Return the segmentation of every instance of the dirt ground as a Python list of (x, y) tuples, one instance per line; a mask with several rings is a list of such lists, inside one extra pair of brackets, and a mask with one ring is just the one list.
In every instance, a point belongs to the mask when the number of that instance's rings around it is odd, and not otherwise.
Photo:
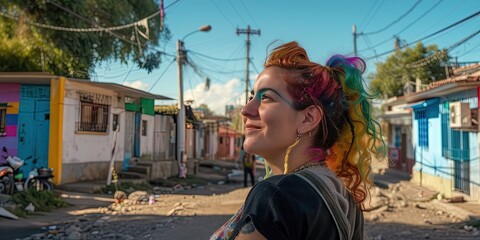
[[(75, 206), (48, 213), (43, 216), (35, 216), (17, 221), (4, 219), (0, 219), (0, 232), (1, 239), (21, 239), (29, 236), (33, 239), (62, 239), (66, 238), (95, 239), (206, 239), (233, 214), (237, 211), (246, 197), (250, 188), (245, 188), (239, 183), (211, 184), (181, 191), (174, 194), (164, 194), (159, 196), (154, 204), (137, 203), (117, 208), (107, 207), (112, 204), (112, 199), (104, 196), (83, 195), (79, 198), (72, 198), (78, 195), (65, 195), (68, 202), (75, 204)], [(398, 192), (387, 189), (379, 189), (374, 193), (378, 206), (365, 214), (366, 223), (365, 227), (367, 239), (377, 240), (390, 239), (450, 239), (455, 240), (480, 239), (479, 230), (472, 224), (466, 223), (445, 212), (434, 208), (427, 202), (414, 202), (398, 196)], [(54, 227), (54, 231), (47, 229)]]

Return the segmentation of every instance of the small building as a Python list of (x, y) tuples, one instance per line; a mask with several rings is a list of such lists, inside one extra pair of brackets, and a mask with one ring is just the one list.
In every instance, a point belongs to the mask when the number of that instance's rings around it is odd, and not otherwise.
[(50, 167), (54, 169), (54, 183), (58, 184), (97, 179), (106, 179), (111, 165), (119, 172), (127, 166), (132, 157), (138, 157), (151, 158), (153, 154), (154, 130), (154, 118), (153, 103), (155, 99), (170, 99), (163, 96), (153, 94), (114, 83), (94, 82), (78, 79), (69, 79), (44, 73), (0, 73), (0, 88), (9, 93), (0, 95), (0, 124), (5, 122), (4, 133), (0, 135), (0, 145), (6, 146), (12, 155), (17, 155), (23, 159), (31, 157), (22, 168), (24, 174), (34, 167)]
[(392, 168), (412, 174), (412, 170), (414, 162), (414, 151), (412, 139), (412, 109), (407, 106), (405, 97), (394, 97), (387, 100), (383, 103), (384, 110), (384, 114), (378, 116), (382, 127), (382, 131), (388, 148), (388, 153), (387, 162), (380, 162), (381, 168)]
[(412, 181), (434, 188), (447, 197), (459, 194), (471, 199), (480, 199), (480, 169), (479, 158), (480, 144), (478, 136), (479, 129), (478, 122), (478, 102), (480, 90), (480, 64), (454, 69), (454, 75), (447, 79), (431, 83), (422, 91), (403, 96), (403, 100), (409, 105), (405, 107), (412, 109), (412, 141), (415, 157), (415, 163), (413, 170)]

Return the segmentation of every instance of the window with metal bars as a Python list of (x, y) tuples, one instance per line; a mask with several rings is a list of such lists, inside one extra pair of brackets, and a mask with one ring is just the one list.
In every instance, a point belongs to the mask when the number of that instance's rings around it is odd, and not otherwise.
[(80, 101), (80, 120), (77, 124), (77, 131), (90, 132), (103, 132), (103, 133), (107, 132), (108, 126), (109, 109), (109, 105), (94, 103), (86, 101)]
[(419, 111), (415, 111), (416, 117), (418, 120), (418, 134), (419, 146), (424, 147), (428, 147), (428, 119), (426, 115), (427, 111), (428, 110), (417, 110)]

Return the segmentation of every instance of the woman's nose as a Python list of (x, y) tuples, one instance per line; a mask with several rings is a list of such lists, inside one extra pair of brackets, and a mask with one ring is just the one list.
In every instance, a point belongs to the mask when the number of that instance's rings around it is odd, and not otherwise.
[(242, 108), (241, 113), (242, 116), (245, 117), (249, 117), (256, 116), (258, 113), (258, 109), (259, 105), (258, 101), (254, 98), (252, 100), (248, 101), (246, 105)]

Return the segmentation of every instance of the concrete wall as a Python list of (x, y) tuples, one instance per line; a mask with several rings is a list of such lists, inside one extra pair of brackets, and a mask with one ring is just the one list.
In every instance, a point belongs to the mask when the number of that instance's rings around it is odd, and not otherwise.
[(452, 192), (453, 186), (453, 182), (451, 179), (447, 179), (442, 177), (436, 176), (423, 172), (415, 170), (414, 170), (412, 174), (412, 178), (411, 181), (421, 186), (426, 186), (431, 188), (437, 191), (442, 194), (447, 198), (452, 197), (453, 191)]
[(174, 152), (170, 151), (170, 136), (172, 132), (172, 127), (174, 127), (173, 120), (172, 116), (162, 115), (155, 115), (154, 118), (154, 155), (153, 160), (160, 160), (175, 159)]
[[(62, 163), (63, 167), (62, 178), (62, 183), (75, 182), (73, 181), (100, 179), (107, 176), (108, 172), (108, 166), (112, 158), (111, 153), (114, 141), (116, 141), (116, 145), (114, 157), (115, 165), (121, 165), (123, 159), (124, 147), (124, 130), (125, 132), (124, 117), (125, 111), (122, 107), (124, 103), (117, 101), (123, 97), (118, 98), (117, 94), (113, 91), (107, 89), (95, 87), (82, 83), (67, 81), (66, 86), (66, 91), (64, 103), (63, 136), (63, 146)], [(109, 117), (109, 123), (107, 133), (95, 133), (77, 132), (76, 125), (80, 118), (80, 97), (79, 90), (109, 96), (111, 97), (111, 103)], [(112, 130), (112, 113), (120, 114), (120, 130), (116, 135)]]
[(153, 149), (154, 139), (154, 116), (144, 114), (143, 113), (141, 117), (142, 121), (142, 125), (144, 120), (145, 121), (147, 122), (147, 127), (146, 136), (144, 136), (141, 131), (140, 133), (140, 155), (142, 160), (152, 160), (154, 151)]
[(178, 165), (176, 161), (174, 160), (169, 160), (167, 161), (153, 161), (151, 166), (150, 175), (150, 180), (161, 179), (166, 179), (170, 177), (175, 176), (178, 174)]

